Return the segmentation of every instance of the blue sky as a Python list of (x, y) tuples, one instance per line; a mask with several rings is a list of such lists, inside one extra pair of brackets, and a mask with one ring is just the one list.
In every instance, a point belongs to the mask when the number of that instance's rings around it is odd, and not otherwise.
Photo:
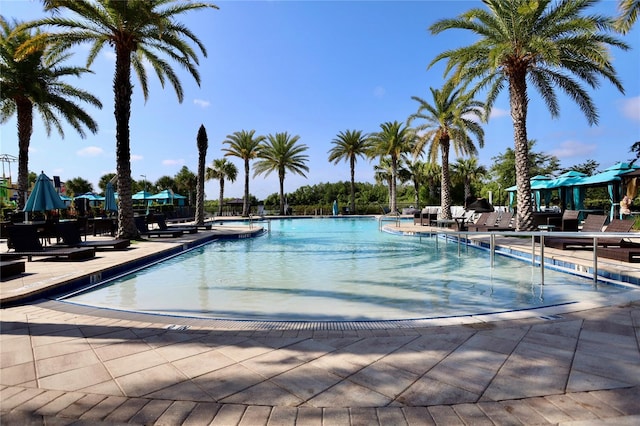
[[(453, 17), (481, 3), (476, 1), (333, 1), (321, 2), (297, 1), (227, 1), (213, 2), (221, 8), (185, 15), (182, 20), (205, 44), (209, 56), (200, 60), (201, 87), (177, 66), (186, 96), (181, 105), (171, 87), (163, 88), (150, 72), (150, 95), (146, 104), (135, 80), (131, 119), (132, 178), (139, 180), (143, 174), (152, 182), (165, 175), (173, 176), (185, 165), (195, 172), (197, 168), (196, 135), (203, 123), (210, 138), (206, 164), (223, 157), (222, 142), (228, 134), (244, 129), (265, 134), (288, 131), (309, 147), (308, 179), (287, 173), (284, 192), (292, 192), (301, 185), (350, 180), (348, 163), (330, 164), (327, 159), (332, 140), (339, 131), (353, 129), (374, 133), (385, 121), (403, 121), (418, 108), (411, 95), (429, 99), (429, 87), (440, 88), (444, 82), (441, 64), (427, 69), (431, 60), (441, 51), (470, 43), (473, 39), (462, 31), (449, 31), (433, 37), (426, 29), (438, 19)], [(619, 161), (629, 160), (631, 143), (640, 140), (640, 30), (638, 25), (623, 39), (634, 48), (628, 51), (613, 50), (614, 64), (625, 87), (625, 96), (604, 80), (598, 90), (591, 92), (600, 114), (599, 125), (590, 127), (578, 107), (571, 101), (561, 97), (560, 117), (553, 120), (539, 97), (530, 90), (528, 138), (537, 140), (536, 149), (559, 157), (564, 168), (592, 159), (600, 163), (601, 170)], [(86, 107), (99, 124), (99, 133), (83, 139), (67, 126), (62, 140), (56, 132), (47, 137), (37, 117), (30, 146), (29, 169), (67, 180), (79, 176), (92, 182), (96, 191), (100, 176), (115, 171), (115, 127), (112, 82), (115, 61), (112, 53), (104, 50), (93, 66), (94, 74), (71, 82), (90, 91), (105, 105), (102, 110)], [(485, 125), (485, 146), (479, 153), (480, 163), (490, 167), (493, 157), (513, 146), (513, 133), (506, 89), (498, 100), (489, 123)], [(10, 19), (29, 20), (43, 16), (40, 1), (0, 1), (0, 13)], [(0, 127), (0, 153), (17, 155), (17, 131), (14, 119)], [(250, 192), (260, 199), (278, 191), (277, 174), (252, 178)], [(235, 183), (225, 183), (225, 197), (241, 197), (244, 189), (241, 160), (231, 157), (241, 173)], [(356, 166), (356, 180), (373, 182), (373, 163), (361, 158)], [(597, 12), (615, 15), (617, 2), (606, 0), (597, 5)], [(218, 199), (219, 183), (212, 181), (206, 183), (207, 199)], [(73, 60), (84, 65), (87, 49), (78, 47)], [(12, 163), (11, 172), (17, 180), (17, 164)]]

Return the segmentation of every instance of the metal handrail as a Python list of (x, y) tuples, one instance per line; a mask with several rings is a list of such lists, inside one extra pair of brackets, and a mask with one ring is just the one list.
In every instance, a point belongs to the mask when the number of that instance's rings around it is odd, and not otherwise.
[(593, 280), (596, 283), (598, 275), (598, 268), (597, 243), (600, 238), (640, 238), (640, 233), (618, 232), (590, 232), (574, 231), (570, 232), (564, 231), (553, 232), (543, 231), (501, 231), (477, 232), (437, 229), (435, 231), (431, 230), (431, 234), (456, 235), (459, 243), (464, 234), (467, 245), (470, 245), (469, 237), (482, 235), (489, 236), (490, 264), (493, 268), (496, 248), (495, 239), (496, 235), (508, 237), (531, 237), (532, 247), (532, 265), (536, 265), (536, 237), (539, 237), (540, 251), (540, 258), (539, 265), (541, 268), (542, 284), (544, 284), (544, 265), (545, 261), (544, 254), (544, 241), (545, 237), (566, 237), (593, 238), (593, 258), (592, 262)]
[(256, 223), (267, 223), (267, 232), (271, 234), (271, 219), (267, 219), (263, 216), (257, 216), (261, 219), (258, 220), (254, 219), (254, 215), (253, 214), (249, 214), (249, 229), (253, 229), (253, 224)]

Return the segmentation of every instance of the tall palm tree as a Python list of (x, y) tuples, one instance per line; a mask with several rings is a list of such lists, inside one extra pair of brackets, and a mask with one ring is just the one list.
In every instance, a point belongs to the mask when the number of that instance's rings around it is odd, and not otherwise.
[(236, 166), (225, 158), (221, 159), (215, 159), (212, 164), (212, 168), (207, 168), (206, 173), (206, 180), (218, 179), (220, 187), (219, 194), (219, 199), (218, 216), (222, 216), (222, 211), (224, 200), (224, 184), (226, 179), (232, 182), (236, 181), (238, 171)]
[(338, 133), (337, 137), (332, 140), (333, 147), (329, 152), (329, 161), (336, 164), (341, 160), (348, 161), (350, 166), (350, 212), (355, 212), (355, 165), (357, 161), (357, 157), (365, 157), (370, 148), (370, 143), (368, 137), (359, 130), (346, 130)]
[(471, 195), (471, 188), (472, 184), (478, 181), (482, 178), (486, 176), (488, 172), (486, 167), (478, 164), (478, 158), (474, 156), (466, 159), (462, 158), (457, 158), (456, 162), (452, 165), (453, 179), (456, 182), (462, 183), (464, 187), (464, 200), (466, 201)]
[(471, 82), (475, 80), (477, 89), (488, 89), (487, 103), (485, 113), (489, 113), (499, 93), (507, 85), (509, 89), (510, 106), (514, 129), (514, 142), (516, 157), (517, 208), (516, 230), (531, 230), (534, 223), (528, 165), (527, 111), (529, 98), (527, 92), (528, 82), (538, 91), (548, 107), (552, 117), (559, 116), (559, 105), (555, 89), (559, 88), (576, 102), (585, 115), (589, 124), (597, 124), (598, 116), (594, 103), (581, 82), (593, 88), (599, 87), (599, 77), (604, 77), (623, 93), (623, 88), (612, 65), (609, 46), (628, 49), (627, 45), (609, 32), (615, 29), (612, 18), (585, 12), (594, 4), (594, 0), (483, 0), (488, 9), (474, 8), (456, 18), (438, 21), (429, 28), (435, 35), (449, 29), (467, 29), (479, 36), (479, 40), (470, 45), (440, 53), (431, 64), (447, 59), (446, 73), (453, 71), (453, 77), (458, 81)]
[(414, 190), (414, 203), (416, 208), (420, 208), (420, 188), (426, 181), (426, 175), (427, 163), (420, 161), (416, 159), (412, 159), (406, 158), (404, 162), (405, 162), (405, 169), (408, 173), (408, 180), (411, 180)]
[(287, 170), (306, 178), (305, 172), (309, 171), (307, 164), (308, 156), (302, 153), (309, 148), (304, 144), (298, 144), (299, 135), (291, 136), (286, 132), (269, 134), (259, 149), (259, 159), (254, 166), (254, 176), (263, 174), (268, 175), (273, 171), (277, 171), (279, 180), (280, 215), (285, 215), (284, 186), (284, 181)]
[(205, 127), (201, 125), (198, 131), (197, 137), (198, 159), (197, 190), (195, 220), (197, 225), (204, 225), (204, 203), (205, 193), (204, 189), (206, 154), (208, 147), (208, 139)]
[(102, 105), (98, 99), (89, 93), (72, 86), (63, 80), (69, 76), (80, 77), (89, 70), (85, 68), (63, 65), (70, 55), (54, 48), (49, 44), (41, 44), (34, 48), (27, 54), (17, 55), (18, 50), (23, 44), (41, 35), (22, 28), (18, 22), (9, 23), (0, 15), (0, 123), (6, 123), (15, 113), (18, 127), (18, 188), (19, 192), (18, 207), (23, 209), (28, 188), (28, 153), (33, 127), (33, 116), (34, 108), (39, 114), (49, 137), (54, 126), (61, 137), (65, 138), (61, 122), (63, 118), (83, 139), (86, 135), (84, 127), (93, 133), (97, 133), (98, 125), (77, 102), (77, 100), (101, 108)]
[(245, 176), (243, 205), (242, 216), (248, 216), (250, 211), (249, 175), (250, 171), (250, 161), (257, 158), (261, 143), (266, 139), (263, 135), (255, 136), (255, 130), (248, 131), (243, 130), (227, 136), (223, 143), (228, 145), (228, 148), (223, 148), (223, 152), (225, 152), (225, 156), (234, 156), (243, 160), (244, 164), (244, 170)]
[[(55, 12), (54, 16), (36, 21), (28, 26), (53, 26), (65, 30), (52, 36), (63, 48), (86, 43), (91, 43), (87, 64), (91, 65), (101, 50), (106, 46), (115, 50), (115, 74), (113, 80), (116, 128), (116, 154), (118, 182), (118, 238), (137, 238), (139, 234), (133, 220), (133, 207), (131, 194), (130, 133), (131, 103), (133, 88), (131, 81), (131, 69), (137, 74), (143, 96), (147, 101), (149, 93), (147, 70), (152, 68), (163, 86), (168, 81), (173, 87), (180, 103), (184, 96), (183, 89), (177, 74), (162, 56), (166, 56), (179, 63), (182, 68), (188, 71), (199, 86), (200, 76), (196, 67), (199, 61), (196, 51), (189, 45), (189, 41), (196, 45), (202, 54), (206, 57), (206, 49), (194, 33), (176, 19), (185, 13), (205, 8), (218, 8), (211, 3), (173, 0), (132, 0), (124, 1), (102, 0), (44, 0), (45, 10)], [(60, 12), (71, 12), (64, 16)]]
[(449, 154), (452, 143), (456, 155), (467, 154), (473, 155), (477, 153), (477, 149), (469, 134), (475, 136), (480, 147), (484, 147), (484, 131), (478, 122), (472, 118), (476, 117), (479, 121), (483, 116), (483, 103), (473, 99), (472, 95), (455, 86), (452, 81), (448, 81), (441, 90), (430, 88), (433, 101), (430, 103), (418, 97), (411, 97), (420, 103), (418, 111), (409, 117), (409, 123), (417, 119), (425, 121), (415, 129), (420, 135), (413, 152), (416, 157), (422, 154), (425, 146), (429, 145), (428, 156), (431, 162), (435, 162), (439, 152), (441, 157), (441, 203), (440, 216), (444, 219), (451, 219), (451, 186), (449, 162)]
[(616, 27), (621, 33), (625, 34), (629, 32), (636, 21), (640, 10), (640, 0), (619, 0), (619, 6), (620, 14), (615, 23)]
[(391, 212), (397, 212), (396, 191), (396, 183), (400, 158), (402, 154), (411, 151), (415, 138), (415, 134), (412, 129), (396, 121), (392, 122), (385, 122), (380, 125), (381, 131), (370, 135), (369, 140), (370, 146), (368, 154), (370, 158), (381, 157), (389, 157), (391, 169), (390, 168), (391, 176), (389, 183), (390, 203), (389, 207)]

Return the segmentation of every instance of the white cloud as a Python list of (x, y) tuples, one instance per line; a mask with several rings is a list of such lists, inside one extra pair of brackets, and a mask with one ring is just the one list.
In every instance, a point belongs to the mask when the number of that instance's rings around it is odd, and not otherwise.
[(103, 51), (103, 54), (106, 59), (115, 63), (116, 59), (116, 55), (114, 51), (110, 50), (106, 49), (108, 50)]
[(141, 155), (136, 155), (134, 154), (130, 156), (130, 160), (133, 161), (139, 161), (143, 160), (144, 157)]
[(640, 121), (640, 96), (636, 96), (625, 100), (621, 102), (621, 110), (624, 116), (634, 121)]
[(184, 165), (185, 164), (185, 160), (183, 159), (167, 159), (162, 161), (162, 164), (168, 166), (180, 165)]
[(493, 107), (490, 113), (490, 119), (502, 117), (510, 115), (510, 111), (504, 109)]
[(595, 152), (597, 147), (596, 144), (589, 144), (577, 141), (568, 140), (560, 143), (555, 149), (551, 150), (550, 154), (555, 156), (560, 159), (565, 158), (580, 157), (584, 157), (589, 155)]
[(205, 100), (199, 99), (194, 99), (193, 103), (203, 108), (206, 108), (210, 106), (210, 102)]
[(101, 155), (104, 154), (104, 150), (102, 148), (94, 146), (89, 146), (77, 151), (76, 154), (81, 157), (96, 157)]
[(376, 86), (374, 89), (373, 93), (376, 98), (381, 98), (385, 96), (386, 92), (385, 88), (381, 86)]

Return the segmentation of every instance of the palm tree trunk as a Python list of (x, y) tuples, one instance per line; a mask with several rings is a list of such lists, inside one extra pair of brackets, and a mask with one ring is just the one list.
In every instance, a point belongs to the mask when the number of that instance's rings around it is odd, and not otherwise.
[(355, 214), (355, 157), (352, 156), (350, 159), (350, 170), (351, 184), (350, 191), (351, 189), (350, 198), (350, 214)]
[(245, 174), (244, 192), (243, 209), (242, 215), (245, 217), (249, 216), (250, 207), (249, 192), (249, 188), (250, 168), (249, 159), (246, 157), (244, 166)]
[(205, 152), (200, 152), (199, 155), (198, 167), (196, 208), (195, 220), (197, 225), (204, 225), (204, 200), (205, 196), (204, 192), (205, 168)]
[(224, 178), (220, 178), (220, 182), (219, 201), (218, 216), (222, 216), (222, 212), (224, 196)]
[(118, 186), (118, 238), (136, 239), (140, 236), (136, 227), (133, 216), (133, 206), (131, 188), (130, 143), (130, 131), (129, 127), (132, 87), (130, 80), (131, 74), (130, 52), (122, 49), (116, 49), (116, 68), (114, 80), (115, 108), (116, 132), (117, 148), (116, 146)]
[(533, 208), (531, 197), (531, 187), (529, 174), (528, 147), (526, 124), (528, 100), (526, 90), (526, 73), (523, 71), (510, 76), (509, 87), (511, 112), (514, 129), (515, 160), (517, 195), (516, 231), (521, 231), (532, 230), (534, 225)]
[(450, 220), (452, 218), (451, 213), (451, 197), (450, 193), (451, 189), (451, 184), (449, 170), (449, 153), (450, 143), (449, 136), (446, 136), (440, 140), (442, 169), (441, 172), (442, 179), (441, 186), (441, 211), (440, 213), (441, 219), (446, 219)]
[(466, 201), (471, 195), (471, 184), (470, 180), (465, 178), (464, 183), (464, 200)]
[(280, 210), (279, 214), (284, 216), (285, 212), (284, 191), (284, 173), (280, 172), (282, 173), (279, 173), (279, 185), (280, 205)]
[(26, 197), (28, 190), (28, 152), (33, 125), (33, 104), (27, 99), (22, 99), (16, 102), (17, 110), (17, 118), (19, 145), (18, 166), (18, 209), (22, 210), (26, 203)]
[(393, 155), (391, 159), (392, 165), (390, 187), (390, 212), (395, 213), (397, 210), (397, 206), (396, 197), (397, 199), (396, 190), (396, 186), (397, 164), (397, 159)]

